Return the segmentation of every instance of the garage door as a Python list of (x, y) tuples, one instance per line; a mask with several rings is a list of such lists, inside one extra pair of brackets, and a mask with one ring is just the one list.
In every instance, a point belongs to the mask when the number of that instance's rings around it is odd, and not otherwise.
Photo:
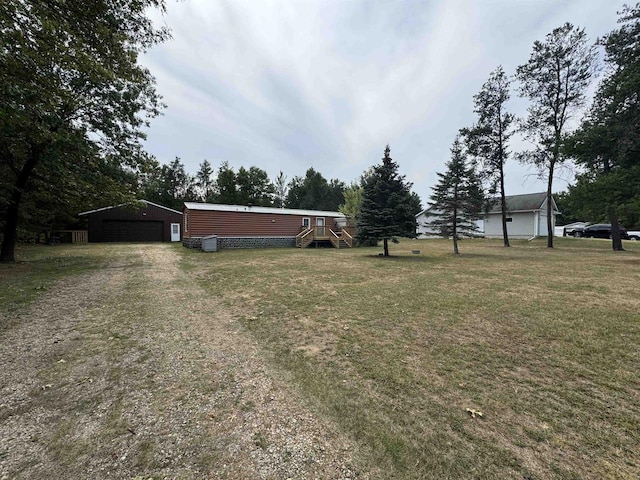
[(108, 242), (144, 242), (163, 241), (163, 221), (134, 221), (112, 220), (103, 220), (103, 241)]

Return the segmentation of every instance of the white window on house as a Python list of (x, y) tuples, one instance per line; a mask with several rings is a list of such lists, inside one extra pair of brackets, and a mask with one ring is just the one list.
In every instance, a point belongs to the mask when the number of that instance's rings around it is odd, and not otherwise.
[(184, 232), (187, 233), (188, 231), (188, 212), (185, 212), (183, 216), (184, 218)]
[(310, 219), (311, 221), (310, 217), (303, 217), (302, 220), (302, 225), (304, 229), (308, 229), (309, 228), (311, 224)]

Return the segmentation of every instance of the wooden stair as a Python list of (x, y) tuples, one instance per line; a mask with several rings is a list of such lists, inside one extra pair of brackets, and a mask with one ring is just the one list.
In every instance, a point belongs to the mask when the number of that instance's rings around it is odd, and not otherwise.
[(334, 248), (351, 248), (353, 245), (353, 237), (343, 229), (339, 233), (335, 232), (329, 228), (321, 226), (322, 227), (310, 227), (299, 233), (296, 237), (296, 247), (301, 248), (305, 248), (315, 241), (328, 241), (332, 244)]

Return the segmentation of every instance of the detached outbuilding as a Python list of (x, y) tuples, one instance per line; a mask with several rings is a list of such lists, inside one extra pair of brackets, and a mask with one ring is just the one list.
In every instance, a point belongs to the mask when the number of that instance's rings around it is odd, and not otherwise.
[(179, 242), (181, 238), (181, 228), (183, 216), (181, 212), (144, 200), (133, 203), (107, 207), (80, 213), (79, 216), (87, 219), (88, 242)]
[(232, 205), (185, 202), (183, 213), (183, 229), (184, 233), (183, 244), (188, 247), (201, 248), (203, 237), (216, 236), (218, 249), (227, 248), (294, 247), (306, 247), (312, 244), (324, 244), (338, 248), (352, 247), (354, 230), (347, 226), (347, 218), (340, 212)]
[[(547, 192), (506, 196), (507, 218), (507, 231), (510, 238), (528, 239), (548, 235), (547, 224)], [(490, 203), (489, 211), (484, 216), (484, 232), (486, 238), (502, 238), (502, 226), (500, 202), (500, 198), (493, 198)], [(559, 213), (555, 202), (552, 197), (552, 233), (556, 220), (556, 215)]]

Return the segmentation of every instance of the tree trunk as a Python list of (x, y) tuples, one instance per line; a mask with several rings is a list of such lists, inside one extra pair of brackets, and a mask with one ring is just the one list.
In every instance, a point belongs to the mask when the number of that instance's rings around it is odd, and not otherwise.
[(611, 226), (612, 251), (624, 251), (620, 232), (620, 228), (615, 210), (613, 206), (608, 206), (608, 215), (610, 220)]
[(503, 241), (504, 247), (510, 247), (507, 228), (507, 215), (505, 194), (504, 177), (503, 171), (501, 167), (500, 176), (500, 180), (501, 202), (502, 224), (503, 236)]
[(454, 254), (459, 254), (457, 236), (457, 209), (458, 208), (454, 207), (453, 216), (453, 223), (452, 227), (453, 234), (453, 238)]
[(554, 168), (554, 163), (556, 162), (551, 162), (549, 169), (549, 173), (547, 193), (547, 248), (554, 248), (554, 235), (552, 217), (552, 211), (553, 213), (552, 204), (552, 187)]
[(389, 256), (388, 244), (388, 240), (386, 237), (383, 241), (384, 249), (384, 256), (387, 257)]
[(0, 263), (6, 263), (15, 262), (15, 246), (17, 238), (17, 233), (19, 206), (24, 189), (36, 165), (40, 159), (42, 148), (34, 148), (22, 169), (16, 179), (6, 212), (3, 241), (0, 251)]

